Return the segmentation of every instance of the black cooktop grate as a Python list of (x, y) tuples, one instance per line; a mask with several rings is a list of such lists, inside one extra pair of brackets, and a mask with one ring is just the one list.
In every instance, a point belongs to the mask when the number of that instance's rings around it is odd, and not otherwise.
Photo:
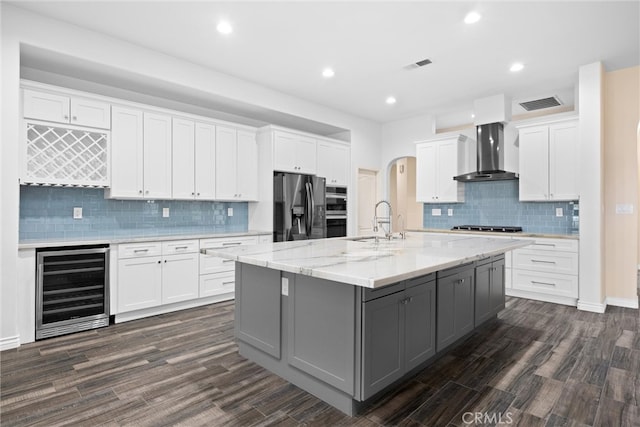
[(514, 232), (522, 232), (522, 227), (518, 226), (496, 226), (474, 225), (457, 225), (452, 227), (452, 230), (461, 230), (476, 231), (499, 232), (507, 232), (505, 233)]

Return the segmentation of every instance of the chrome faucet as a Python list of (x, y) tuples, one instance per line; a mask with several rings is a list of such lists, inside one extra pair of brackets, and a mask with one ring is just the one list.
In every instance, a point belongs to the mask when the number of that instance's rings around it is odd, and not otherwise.
[[(385, 232), (385, 238), (391, 239), (393, 230), (392, 227), (392, 208), (389, 202), (385, 200), (381, 200), (375, 205), (374, 212), (374, 229), (373, 227), (374, 232), (378, 232), (378, 225), (388, 224), (388, 230), (385, 231), (383, 227), (383, 231)], [(388, 217), (378, 217), (377, 210), (380, 204), (386, 204), (388, 207)]]

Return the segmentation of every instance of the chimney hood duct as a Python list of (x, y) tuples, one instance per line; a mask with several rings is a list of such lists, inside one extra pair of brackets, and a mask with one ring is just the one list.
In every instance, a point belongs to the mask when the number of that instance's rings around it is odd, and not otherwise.
[(470, 173), (457, 176), (452, 179), (463, 182), (486, 181), (509, 180), (518, 179), (518, 173), (504, 171), (503, 167), (504, 163), (504, 132), (503, 123), (495, 123), (483, 124), (476, 127), (477, 141), (477, 167), (475, 172)]

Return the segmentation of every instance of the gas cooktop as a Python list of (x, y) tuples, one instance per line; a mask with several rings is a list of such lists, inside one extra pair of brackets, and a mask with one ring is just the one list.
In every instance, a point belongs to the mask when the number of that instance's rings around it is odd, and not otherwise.
[(452, 230), (463, 230), (476, 231), (499, 232), (505, 232), (509, 233), (518, 232), (522, 232), (522, 227), (518, 226), (496, 226), (474, 225), (457, 225), (452, 227)]

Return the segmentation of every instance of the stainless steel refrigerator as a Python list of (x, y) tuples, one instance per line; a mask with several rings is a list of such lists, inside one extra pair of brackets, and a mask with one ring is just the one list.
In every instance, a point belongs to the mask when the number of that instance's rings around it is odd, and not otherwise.
[(325, 178), (308, 175), (274, 172), (274, 242), (297, 240), (326, 238), (326, 221)]

